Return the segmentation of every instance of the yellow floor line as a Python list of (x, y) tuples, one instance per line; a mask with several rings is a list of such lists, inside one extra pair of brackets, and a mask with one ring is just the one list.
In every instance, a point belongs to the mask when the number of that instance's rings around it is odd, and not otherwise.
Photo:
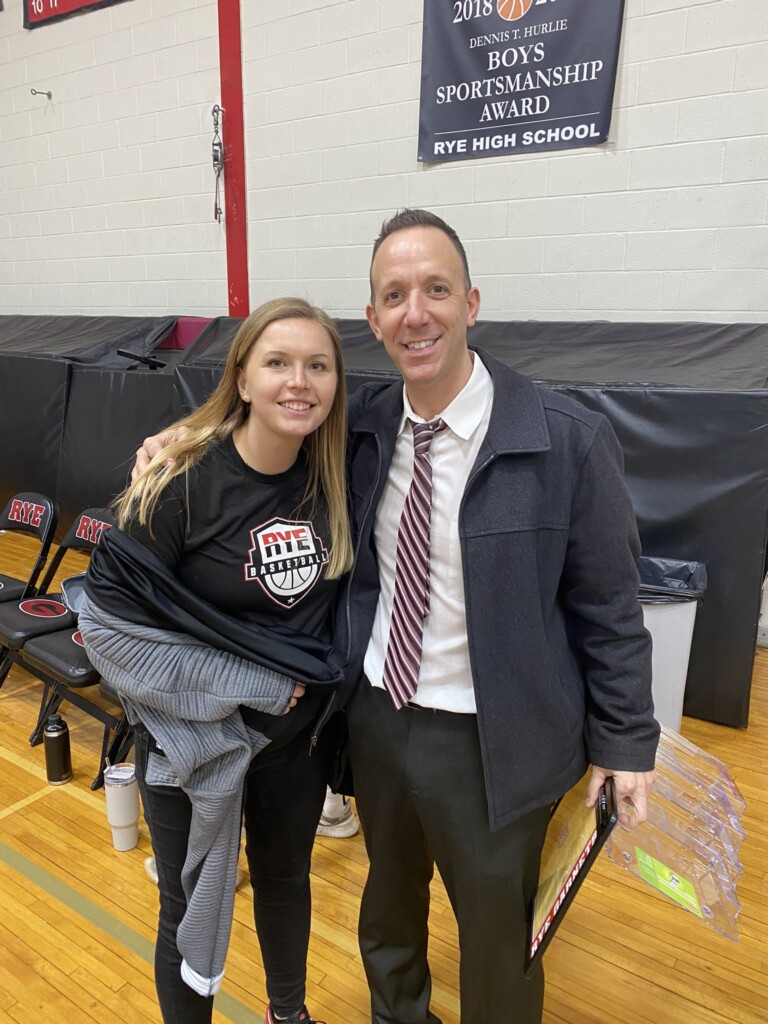
[[(92, 923), (147, 963), (152, 963), (154, 956), (153, 944), (138, 934), (130, 927), (78, 892), (66, 882), (56, 877), (45, 868), (33, 862), (23, 854), (0, 841), (0, 860), (84, 919)], [(215, 1009), (233, 1024), (263, 1024), (263, 1020), (237, 999), (224, 992), (219, 992), (215, 999)]]
[[(20, 756), (5, 748), (0, 745), (0, 761), (5, 760), (45, 784), (46, 788), (41, 791), (40, 796), (45, 795), (50, 792), (50, 785), (47, 781), (46, 773), (44, 768), (30, 763), (28, 758)], [(103, 803), (103, 791), (94, 792), (89, 789), (82, 789), (78, 783), (74, 782), (65, 784), (67, 796), (71, 796), (91, 806)], [(61, 789), (63, 787), (59, 786), (51, 788)]]
[(0, 811), (0, 820), (33, 803), (47, 795), (48, 790), (41, 790), (18, 801), (14, 804)]

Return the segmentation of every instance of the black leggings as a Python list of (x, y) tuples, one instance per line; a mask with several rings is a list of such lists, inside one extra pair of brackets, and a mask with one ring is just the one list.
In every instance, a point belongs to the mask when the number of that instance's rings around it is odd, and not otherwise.
[[(254, 916), (266, 977), (267, 993), (277, 1016), (288, 1016), (301, 1008), (305, 999), (306, 961), (311, 915), (309, 872), (312, 847), (324, 800), (333, 746), (323, 731), (310, 757), (310, 728), (282, 746), (272, 744), (254, 758), (249, 769), (244, 794), (244, 816), (247, 858), (254, 895)], [(149, 734), (139, 726), (136, 737), (136, 766), (145, 819), (150, 831), (159, 880), (160, 909), (155, 957), (155, 981), (164, 1024), (211, 1024), (214, 997), (202, 997), (184, 983), (180, 973), (181, 957), (176, 944), (176, 932), (187, 906), (180, 875), (186, 856), (192, 804), (181, 788), (146, 785), (145, 774), (148, 753), (155, 745)]]

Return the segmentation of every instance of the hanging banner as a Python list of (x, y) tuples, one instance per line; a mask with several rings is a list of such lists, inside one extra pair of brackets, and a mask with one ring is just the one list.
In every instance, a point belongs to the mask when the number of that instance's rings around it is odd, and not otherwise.
[(600, 145), (608, 136), (625, 0), (424, 0), (419, 142), (418, 159), (425, 162), (462, 160), (548, 150)]
[(124, 0), (23, 0), (23, 28), (30, 29), (64, 18), (76, 13), (93, 10), (113, 5)]

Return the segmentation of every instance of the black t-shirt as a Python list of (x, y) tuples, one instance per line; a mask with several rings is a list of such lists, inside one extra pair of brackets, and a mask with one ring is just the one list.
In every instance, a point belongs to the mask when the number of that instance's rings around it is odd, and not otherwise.
[[(149, 528), (132, 522), (127, 532), (152, 550), (187, 588), (228, 614), (266, 626), (280, 625), (330, 641), (332, 631), (332, 613), (339, 582), (326, 580), (330, 541), (325, 508), (312, 510), (303, 502), (309, 472), (303, 451), (289, 470), (270, 476), (255, 471), (242, 460), (231, 437), (211, 446), (197, 466), (173, 479), (159, 500)], [(243, 708), (248, 725), (272, 737), (288, 731), (292, 737), (317, 715), (322, 697), (309, 689), (289, 715), (277, 717)]]

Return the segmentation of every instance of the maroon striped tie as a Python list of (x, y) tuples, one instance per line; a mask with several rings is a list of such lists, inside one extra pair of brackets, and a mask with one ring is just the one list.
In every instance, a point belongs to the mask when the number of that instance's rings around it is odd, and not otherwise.
[(430, 595), (430, 528), (432, 493), (432, 468), (428, 452), (434, 435), (445, 427), (445, 423), (439, 419), (429, 423), (413, 423), (414, 459), (413, 477), (405, 502), (398, 534), (395, 585), (389, 637), (383, 673), (383, 682), (396, 708), (400, 708), (412, 698), (417, 688), (422, 652), (423, 623), (429, 613)]

